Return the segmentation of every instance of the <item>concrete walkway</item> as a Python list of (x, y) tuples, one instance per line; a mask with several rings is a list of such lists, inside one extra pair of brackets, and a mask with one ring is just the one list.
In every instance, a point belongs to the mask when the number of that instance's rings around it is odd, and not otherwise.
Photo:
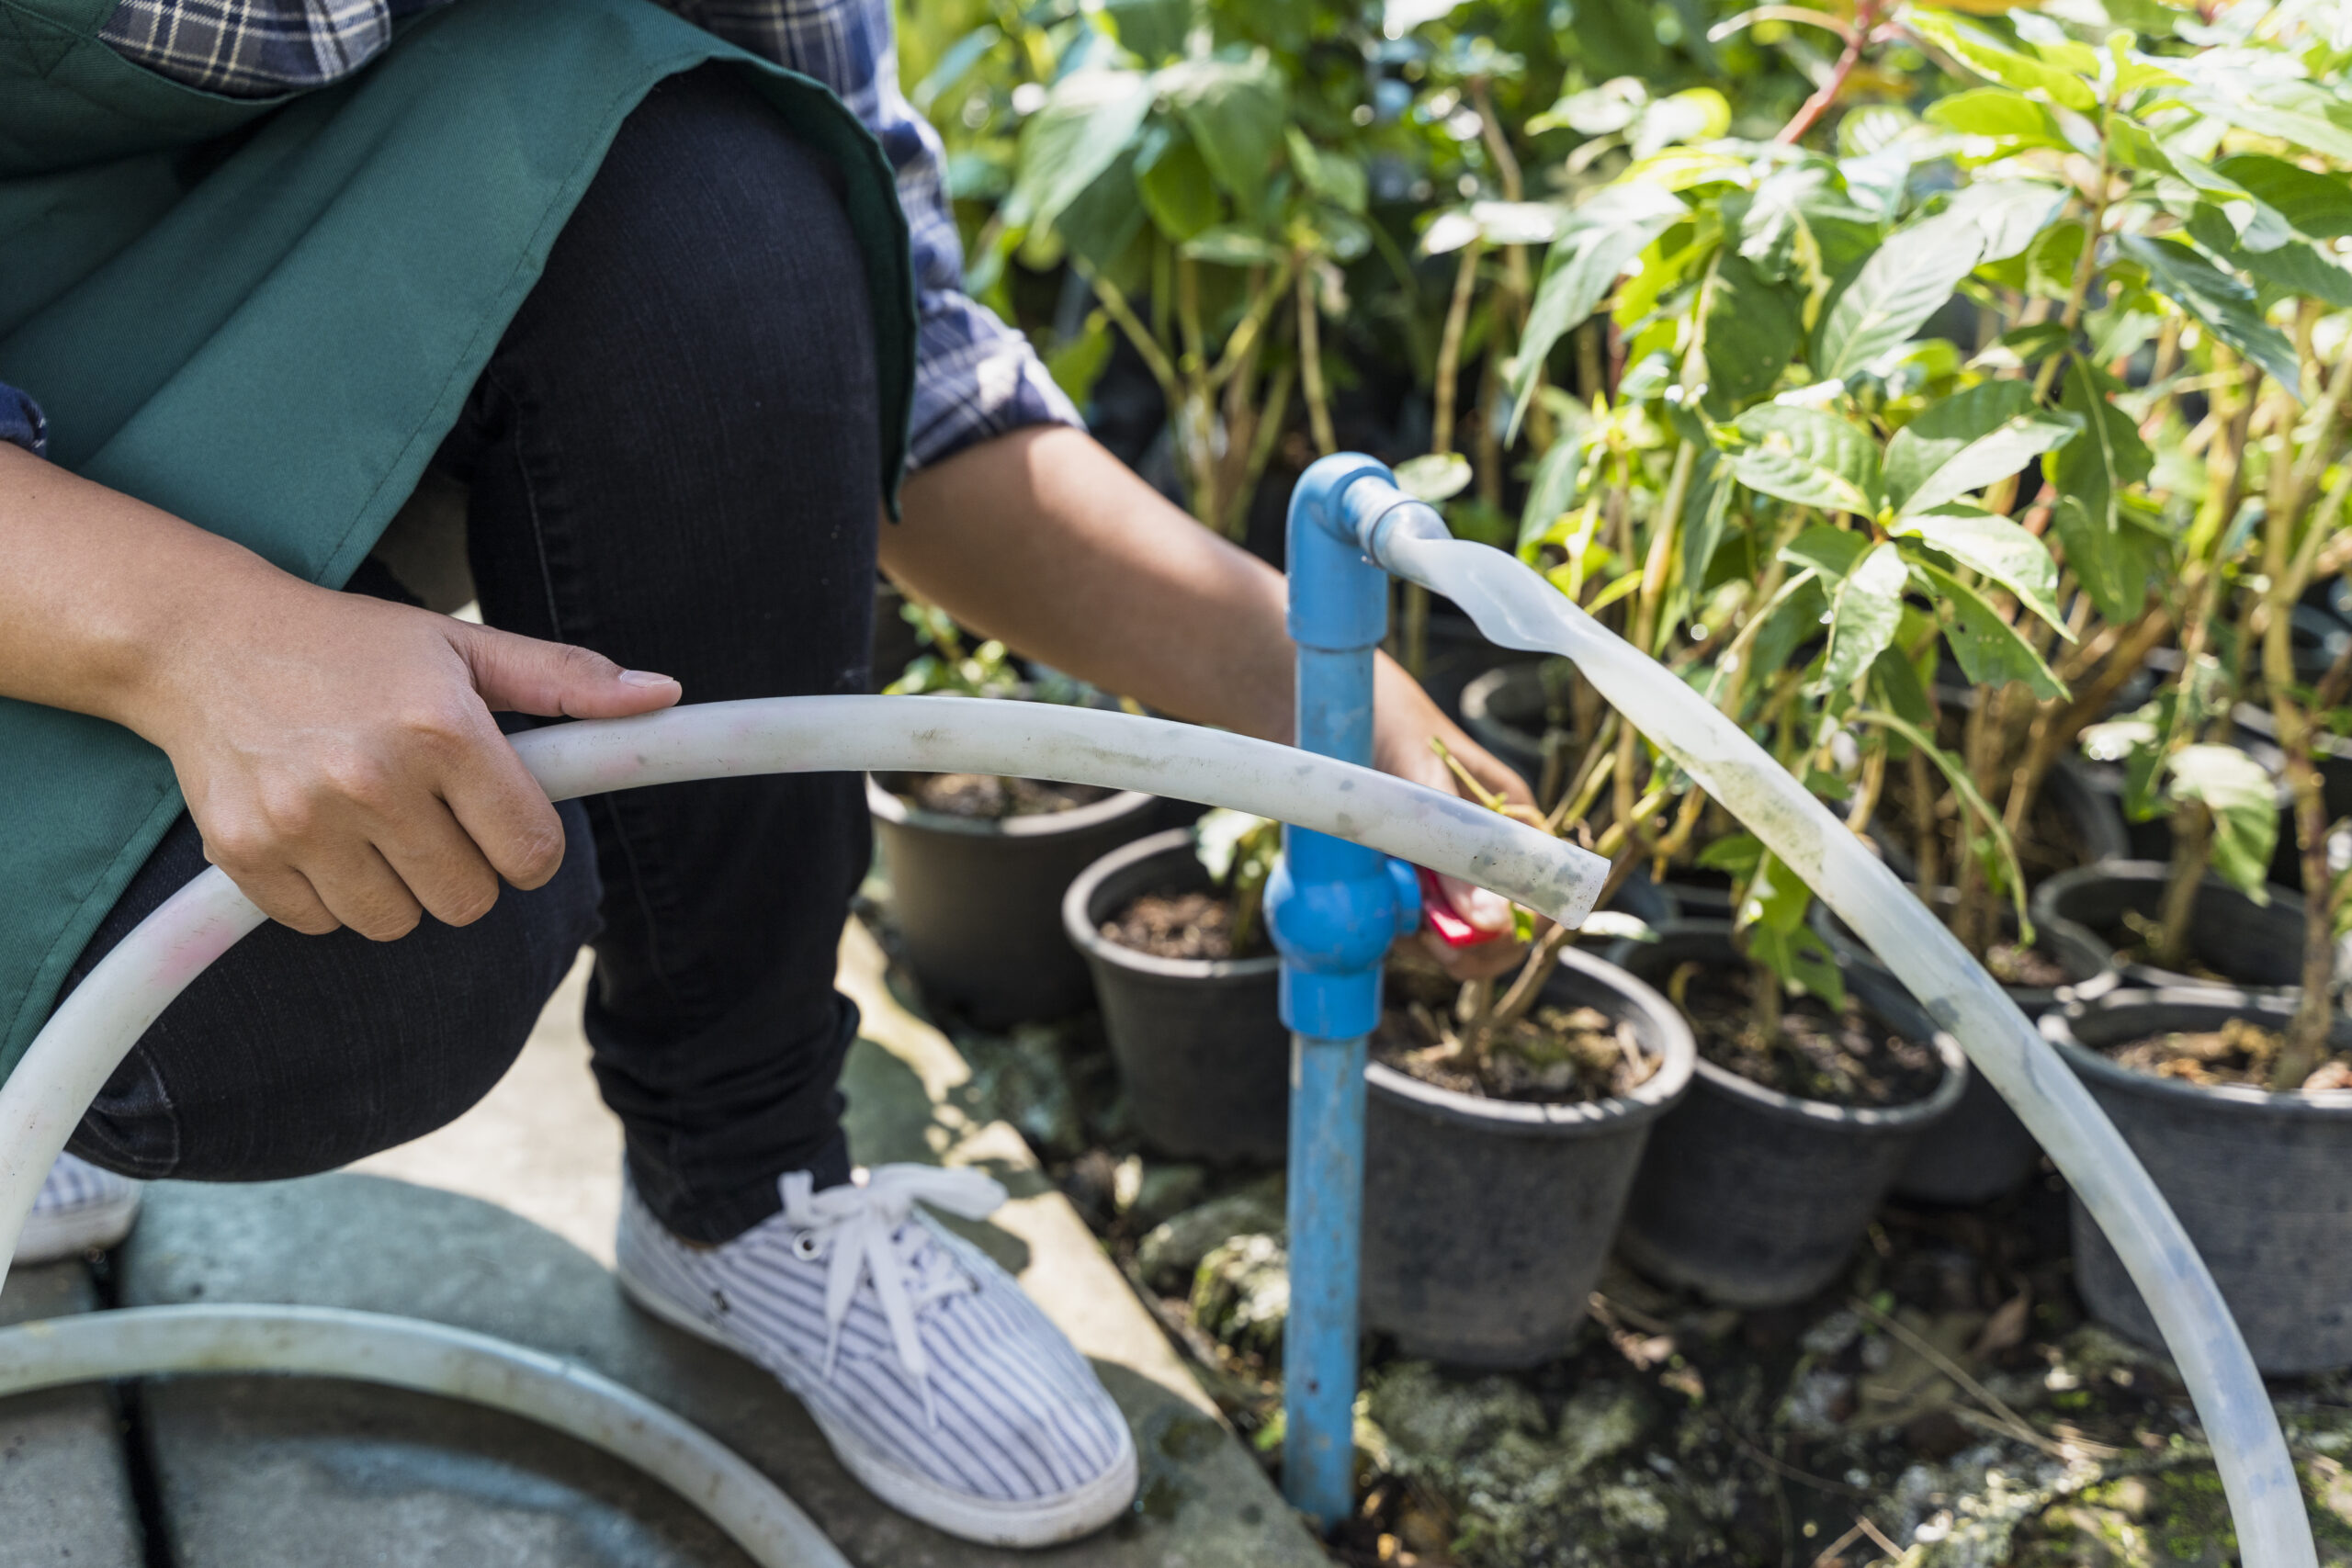
[[(861, 1568), (957, 1568), (1028, 1563), (1114, 1568), (1306, 1568), (1324, 1562), (1016, 1133), (975, 1104), (968, 1068), (946, 1039), (891, 998), (879, 950), (854, 922), (842, 940), (842, 983), (866, 1015), (846, 1077), (853, 1151), (861, 1163), (914, 1160), (985, 1166), (1015, 1194), (993, 1224), (969, 1228), (1092, 1359), (1134, 1425), (1144, 1461), (1144, 1492), (1131, 1517), (1091, 1540), (1037, 1555), (991, 1551), (951, 1540), (884, 1509), (842, 1472), (798, 1406), (743, 1362), (650, 1322), (623, 1303), (606, 1273), (618, 1190), (619, 1132), (594, 1095), (577, 1024), (582, 972), (558, 996), (514, 1071), (483, 1104), (449, 1128), (340, 1176), (247, 1187), (160, 1186), (117, 1267), (123, 1305), (205, 1300), (299, 1302), (401, 1313), (485, 1331), (587, 1362), (704, 1426), (783, 1483)], [(155, 1384), (134, 1396), (132, 1452), (144, 1460), (167, 1558), (128, 1550), (130, 1476), (105, 1393), (74, 1391), (79, 1416), (0, 1403), (0, 1566), (169, 1562), (178, 1568), (294, 1568), (294, 1564), (498, 1562), (502, 1568), (741, 1565), (746, 1560), (673, 1496), (576, 1444), (484, 1413), (348, 1384), (209, 1378)], [(15, 1527), (31, 1474), (13, 1468), (37, 1448), (49, 1492), (83, 1497), (57, 1516), (74, 1556), (34, 1556)], [(74, 1264), (51, 1286), (29, 1271), (21, 1289), (53, 1292), (51, 1309), (86, 1300), (87, 1274)]]

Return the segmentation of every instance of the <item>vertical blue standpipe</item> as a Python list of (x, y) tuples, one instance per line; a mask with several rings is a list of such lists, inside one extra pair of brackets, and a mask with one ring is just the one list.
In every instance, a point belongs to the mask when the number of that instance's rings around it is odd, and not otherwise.
[[(1266, 897), (1269, 928), (1282, 954), (1281, 1017), (1294, 1034), (1287, 1198), (1291, 1300), (1284, 1332), (1284, 1490), (1291, 1504), (1327, 1529), (1351, 1512), (1363, 1150), (1365, 1042), (1379, 1017), (1382, 960), (1394, 937), (1419, 923), (1419, 899), (1410, 871), (1367, 847), (1287, 827), (1283, 858), (1270, 879)], [(1341, 455), (1320, 459), (1301, 477), (1288, 518), (1289, 632), (1298, 648), (1295, 743), (1303, 749), (1364, 765), (1372, 761), (1374, 650), (1387, 628), (1387, 579), (1357, 545), (1341, 503), (1348, 486), (1367, 478), (1394, 485), (1389, 469), (1367, 457)]]

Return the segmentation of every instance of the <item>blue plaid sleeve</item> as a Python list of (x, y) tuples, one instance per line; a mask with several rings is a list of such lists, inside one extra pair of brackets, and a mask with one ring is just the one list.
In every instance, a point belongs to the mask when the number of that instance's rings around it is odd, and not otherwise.
[(825, 82), (875, 133), (896, 170), (899, 193), (910, 227), (919, 315), (918, 360), (910, 443), (910, 468), (921, 468), (998, 434), (1040, 423), (1083, 426), (1079, 412), (1053, 380), (1025, 338), (963, 291), (961, 246), (944, 185), (943, 148), (935, 132), (905, 98), (899, 85), (889, 0), (662, 0), (684, 17), (746, 49)]
[(45, 420), (40, 408), (28, 395), (0, 382), (0, 441), (18, 446), (40, 456), (45, 452), (47, 433)]

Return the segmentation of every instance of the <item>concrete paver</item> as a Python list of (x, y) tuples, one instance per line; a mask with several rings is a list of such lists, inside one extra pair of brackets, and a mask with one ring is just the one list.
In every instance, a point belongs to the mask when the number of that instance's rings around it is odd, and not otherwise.
[[(141, 1568), (144, 1560), (142, 1529), (134, 1500), (120, 1420), (108, 1389), (74, 1386), (0, 1401), (0, 1568)], [(96, 1303), (88, 1266), (77, 1260), (14, 1271), (0, 1294), (0, 1326), (92, 1311)]]
[[(1324, 1561), (1012, 1128), (986, 1117), (953, 1044), (888, 996), (880, 950), (853, 923), (843, 938), (842, 980), (867, 1018), (846, 1075), (853, 1153), (864, 1163), (912, 1159), (980, 1165), (1005, 1181), (1014, 1199), (993, 1223), (971, 1230), (1092, 1359), (1136, 1430), (1146, 1472), (1140, 1506), (1129, 1518), (1093, 1539), (1040, 1554), (991, 1551), (952, 1540), (884, 1508), (842, 1472), (797, 1404), (739, 1359), (651, 1322), (624, 1303), (605, 1268), (617, 1197), (619, 1136), (588, 1081), (574, 995), (557, 998), (515, 1075), (459, 1123), (368, 1165), (404, 1179), (352, 1174), (246, 1188), (159, 1187), (122, 1262), (126, 1304), (199, 1300), (297, 1302), (395, 1312), (463, 1325), (583, 1360), (696, 1421), (776, 1478), (863, 1568), (1312, 1568)], [(476, 1438), (491, 1417), (367, 1389), (304, 1393), (234, 1381), (208, 1394), (198, 1382), (175, 1384), (155, 1405), (154, 1452), (176, 1532), (197, 1496), (264, 1487), (288, 1525), (348, 1508), (383, 1532), (414, 1528), (447, 1550), (414, 1561), (492, 1560), (518, 1568), (590, 1562), (668, 1562), (647, 1555), (604, 1556), (522, 1529), (531, 1508), (468, 1495), (472, 1513), (400, 1514), (368, 1491), (368, 1476), (421, 1477), (382, 1457), (387, 1446), (514, 1457), (519, 1447)], [(613, 1496), (562, 1440), (544, 1439), (528, 1465), (482, 1471), (484, 1486), (566, 1488), (589, 1500)], [(362, 1558), (291, 1547), (251, 1529), (179, 1559), (184, 1568), (256, 1568)], [(679, 1533), (655, 1509), (640, 1516), (692, 1563), (732, 1562)], [(331, 1461), (335, 1443), (379, 1430), (411, 1435), (380, 1442), (367, 1463)], [(492, 1524), (510, 1534), (457, 1551), (458, 1530)], [(204, 1503), (208, 1520), (232, 1520), (236, 1510)]]

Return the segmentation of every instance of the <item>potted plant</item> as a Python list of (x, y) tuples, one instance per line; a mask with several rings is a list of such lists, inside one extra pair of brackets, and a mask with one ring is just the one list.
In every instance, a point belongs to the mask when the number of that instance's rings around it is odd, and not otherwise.
[[(2328, 1017), (2316, 1043), (2298, 1038), (2296, 998), (2217, 988), (2117, 989), (2043, 1016), (2041, 1027), (2138, 1153), (2215, 1278), (2260, 1370), (2278, 1376), (2352, 1365), (2352, 1248), (2346, 1246), (2346, 1216), (2352, 1212), (2352, 1023)], [(2109, 1243), (2077, 1201), (2072, 1218), (2076, 1285), (2094, 1315), (2148, 1345), (2162, 1343), (2156, 1325)]]
[[(1152, 830), (1156, 797), (1136, 792), (971, 774), (883, 774), (868, 776), (867, 795), (890, 886), (890, 913), (926, 1000), (983, 1028), (1066, 1014), (1084, 1008), (1091, 991), (1084, 964), (1062, 935), (1061, 897), (1072, 879), (1106, 851)], [(935, 609), (921, 605), (922, 640), (930, 651), (917, 657), (891, 693), (1019, 700), (1100, 700), (1066, 678), (1035, 682), (1022, 676), (1001, 643), (990, 639), (967, 651), (956, 626)]]
[(1153, 834), (1103, 854), (1070, 884), (1062, 902), (1063, 931), (1088, 964), (1134, 1128), (1148, 1144), (1169, 1155), (1220, 1162), (1281, 1163), (1287, 1145), (1289, 1039), (1276, 1011), (1280, 964), (1262, 926), (1261, 892), (1279, 852), (1279, 824), (1222, 808), (1206, 813), (1194, 827)]
[(1661, 996), (1621, 967), (1560, 942), (1540, 942), (1510, 986), (1456, 985), (1401, 950), (1392, 960), (1391, 1000), (1367, 1064), (1363, 1307), (1365, 1326), (1394, 1336), (1404, 1353), (1466, 1365), (1524, 1367), (1565, 1354), (1580, 1327), (1649, 1136), (1689, 1088), (1696, 1055), (1688, 1027)]

